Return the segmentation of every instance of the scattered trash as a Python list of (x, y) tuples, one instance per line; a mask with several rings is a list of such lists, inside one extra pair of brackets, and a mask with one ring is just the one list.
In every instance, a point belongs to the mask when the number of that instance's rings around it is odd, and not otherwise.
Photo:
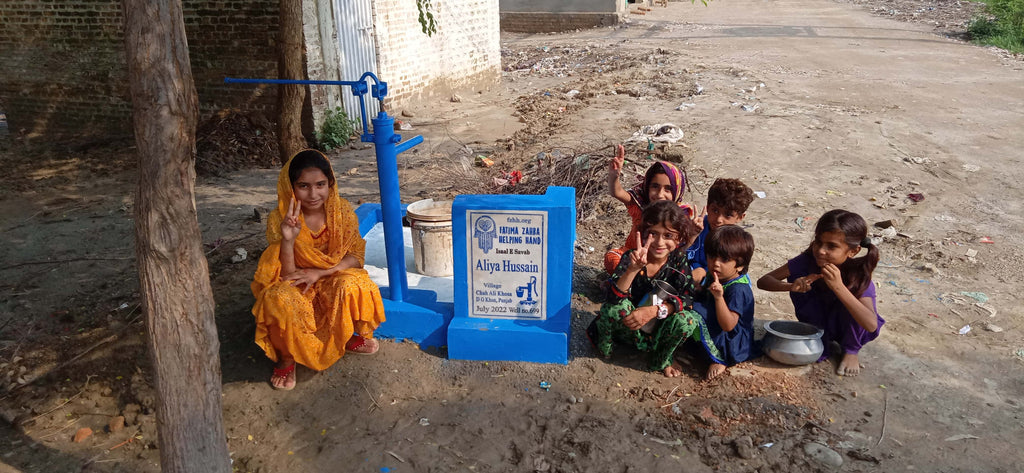
[(626, 143), (655, 142), (674, 143), (684, 138), (684, 132), (678, 127), (670, 123), (656, 124), (643, 126), (624, 142)]
[(927, 315), (932, 317), (935, 318), (939, 318), (939, 316), (937, 314), (933, 313), (928, 313)]
[(926, 164), (931, 162), (930, 158), (924, 157), (911, 157), (907, 156), (909, 157), (904, 157), (904, 161), (907, 162), (915, 164)]
[(880, 235), (884, 239), (891, 239), (896, 237), (898, 232), (897, 231), (894, 227), (890, 227), (883, 229), (883, 230)]
[(235, 249), (236, 254), (231, 257), (231, 261), (234, 263), (239, 263), (247, 259), (247, 252), (244, 248), (240, 247)]
[(898, 289), (897, 290), (896, 294), (901, 295), (911, 295), (915, 294), (913, 291), (907, 288), (900, 285), (894, 280), (889, 280), (888, 284)]
[(953, 441), (954, 441), (970, 439), (979, 439), (979, 437), (973, 435), (967, 434), (959, 434), (947, 438), (944, 440), (948, 442)]
[(896, 219), (890, 219), (881, 221), (874, 223), (874, 226), (880, 228), (884, 229), (892, 227), (897, 227), (898, 223)]
[(971, 331), (971, 326), (968, 324), (961, 328), (958, 332), (959, 335), (965, 335)]
[(770, 442), (760, 445), (760, 448), (771, 448), (774, 444), (774, 442)]
[(826, 195), (833, 196), (843, 196), (846, 194), (843, 192), (830, 189), (829, 189), (827, 190), (826, 191)]
[(545, 381), (541, 381), (538, 386), (546, 391), (549, 391), (551, 384)]
[(567, 92), (565, 93), (566, 97), (571, 98), (581, 93), (579, 92), (581, 91), (574, 89)]
[(756, 111), (759, 107), (759, 104), (747, 105), (749, 104), (745, 104), (741, 106), (741, 109), (746, 112), (752, 112)]
[(996, 325), (989, 323), (984, 324), (984, 329), (990, 332), (996, 333), (1000, 333), (1004, 331), (1004, 329)]
[(482, 155), (478, 155), (475, 159), (475, 165), (483, 167), (490, 167), (494, 164), (493, 160), (487, 157)]
[(912, 194), (907, 194), (907, 196), (911, 201), (916, 203), (919, 202), (923, 201), (925, 198), (923, 194), (919, 193), (910, 193)]
[(450, 99), (451, 102), (455, 103), (459, 103), (463, 100), (461, 96), (457, 94), (453, 94), (451, 98)]
[(1023, 360), (1024, 360), (1024, 348), (1021, 348), (1014, 351), (1014, 355)]
[(128, 308), (129, 304), (127, 303), (123, 303), (119, 306), (118, 306), (116, 310), (122, 310)]
[(678, 111), (683, 111), (689, 108), (695, 107), (697, 105), (694, 103), (683, 103), (674, 109)]
[(813, 219), (810, 217), (805, 217), (807, 216), (803, 217), (797, 217), (794, 222), (800, 229), (805, 229), (804, 224), (807, 223)]
[(988, 313), (990, 317), (995, 317), (998, 311), (995, 308), (988, 304), (979, 302), (974, 304), (975, 306), (980, 308)]
[(695, 91), (694, 95), (702, 95), (704, 88), (699, 83), (695, 83)]
[(400, 120), (396, 120), (395, 123), (395, 128), (398, 130), (403, 131), (412, 130), (413, 128), (411, 124), (405, 121)]
[(985, 244), (993, 244), (995, 243), (993, 239), (989, 237), (985, 236), (979, 239), (979, 242)]
[(795, 201), (793, 205), (793, 206), (798, 207), (803, 207), (807, 204), (801, 201)]
[(766, 198), (767, 196), (766, 192), (762, 191), (755, 191), (754, 194), (759, 198)]
[(978, 252), (977, 250), (970, 248), (968, 248), (965, 253), (965, 255), (969, 258), (973, 258), (977, 256)]
[(420, 418), (419, 421), (419, 425), (424, 426), (428, 426), (430, 425), (429, 420), (428, 418)]
[(947, 215), (938, 215), (933, 217), (936, 221), (947, 222), (955, 222), (956, 220), (955, 218)]
[(975, 300), (980, 303), (986, 303), (989, 299), (986, 293), (982, 292), (962, 291), (961, 290), (960, 294), (971, 298)]
[(965, 171), (970, 172), (976, 172), (980, 170), (980, 166), (972, 164), (963, 164), (962, 166)]

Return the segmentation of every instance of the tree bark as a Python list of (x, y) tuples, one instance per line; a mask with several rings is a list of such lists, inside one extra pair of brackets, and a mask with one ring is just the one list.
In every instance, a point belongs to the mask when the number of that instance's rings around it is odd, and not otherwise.
[[(303, 64), (304, 52), (303, 41), (302, 2), (297, 0), (280, 0), (279, 5), (279, 79), (287, 79), (300, 80), (305, 79)], [(309, 145), (302, 133), (302, 110), (305, 97), (306, 85), (289, 84), (279, 86), (278, 93), (279, 123), (279, 147), (282, 165), (293, 155)]]
[(214, 317), (214, 305), (206, 260), (202, 250), (194, 194), (195, 131), (198, 119), (197, 97), (192, 76), (180, 0), (123, 0), (126, 48), (135, 135), (139, 159), (139, 182), (135, 203), (135, 235), (142, 305), (147, 317), (148, 343), (158, 398), (157, 413), (161, 465), (164, 472), (231, 472), (222, 416), (219, 348)]

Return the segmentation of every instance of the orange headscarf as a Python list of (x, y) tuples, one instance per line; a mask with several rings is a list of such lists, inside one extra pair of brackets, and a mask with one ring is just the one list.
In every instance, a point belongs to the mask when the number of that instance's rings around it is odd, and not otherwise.
[[(312, 268), (327, 269), (335, 266), (348, 254), (358, 259), (360, 267), (364, 262), (365, 250), (365, 241), (359, 233), (359, 227), (349, 203), (339, 197), (336, 178), (332, 180), (325, 205), (325, 228), (317, 240), (323, 241), (326, 236), (327, 248), (318, 248), (309, 228), (305, 225), (304, 218), (300, 215), (301, 228), (294, 245), (295, 264), (299, 268)], [(254, 279), (252, 290), (257, 296), (268, 286), (279, 280), (281, 268), (279, 257), (279, 246), (283, 238), (281, 232), (281, 224), (291, 202), (294, 197), (289, 172), (292, 163), (297, 155), (306, 152), (314, 152), (320, 154), (330, 168), (330, 160), (317, 150), (302, 150), (291, 158), (280, 171), (277, 186), (278, 203), (276, 209), (272, 211), (268, 219), (267, 230), (268, 250), (277, 246), (277, 251), (266, 251), (261, 258)], [(335, 175), (331, 167), (331, 176)]]

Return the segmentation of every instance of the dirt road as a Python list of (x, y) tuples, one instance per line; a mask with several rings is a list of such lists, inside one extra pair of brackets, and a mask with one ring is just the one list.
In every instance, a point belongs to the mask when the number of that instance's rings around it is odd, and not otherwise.
[[(501, 170), (536, 168), (535, 156), (589, 156), (599, 180), (591, 211), (580, 220), (572, 359), (568, 366), (465, 362), (407, 343), (386, 343), (375, 357), (347, 357), (322, 374), (300, 369), (298, 389), (284, 394), (267, 386), (271, 366), (254, 346), (248, 284), (256, 258), (232, 265), (233, 248), (262, 251), (262, 224), (249, 219), (255, 209), (271, 207), (274, 171), (248, 171), (198, 183), (198, 206), (218, 304), (228, 441), (237, 471), (558, 471), (829, 471), (805, 451), (811, 441), (826, 445), (843, 459), (840, 471), (1017, 471), (1023, 460), (1024, 342), (1018, 275), (1024, 270), (1021, 151), (1024, 147), (1024, 62), (935, 34), (930, 27), (873, 16), (860, 7), (823, 0), (770, 1), (715, 1), (709, 7), (673, 2), (617, 27), (552, 35), (503, 35), (504, 80), (489, 90), (415, 105), (408, 120), (427, 141), (402, 160), (404, 201), (487, 187)], [(861, 352), (865, 370), (858, 378), (838, 378), (828, 362), (797, 370), (761, 360), (743, 364), (715, 382), (700, 382), (698, 362), (680, 380), (642, 371), (643, 357), (629, 354), (609, 364), (595, 359), (581, 331), (599, 305), (600, 254), (624, 238), (629, 219), (619, 204), (602, 195), (605, 145), (624, 141), (643, 124), (674, 123), (686, 133), (684, 139), (658, 154), (685, 163), (693, 188), (687, 199), (700, 206), (714, 177), (738, 177), (766, 196), (753, 202), (745, 220), (758, 245), (750, 272), (755, 278), (782, 264), (810, 243), (815, 219), (831, 207), (854, 210), (871, 222), (895, 220), (897, 236), (875, 228), (883, 258), (874, 275), (885, 325), (880, 338)], [(0, 374), (8, 384), (86, 353), (69, 368), (3, 396), (0, 413), (22, 426), (1, 425), (0, 471), (156, 471), (154, 401), (136, 306), (138, 298), (131, 244), (131, 194), (130, 149), (111, 165), (64, 160), (4, 186), (11, 191), (1, 200), (3, 311), (20, 317), (0, 335)], [(333, 153), (343, 194), (353, 201), (377, 201), (371, 150)], [(787, 296), (755, 290), (758, 321), (793, 317)], [(492, 170), (460, 166), (478, 152), (492, 154), (499, 163)], [(124, 430), (110, 432), (103, 426), (119, 413), (128, 419)], [(97, 432), (80, 444), (70, 440), (80, 426)], [(642, 170), (647, 142), (629, 148)], [(85, 349), (115, 333), (116, 341)]]

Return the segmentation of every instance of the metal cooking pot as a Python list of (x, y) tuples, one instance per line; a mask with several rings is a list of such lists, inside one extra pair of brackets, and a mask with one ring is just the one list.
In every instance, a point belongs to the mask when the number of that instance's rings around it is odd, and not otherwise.
[(824, 332), (815, 326), (807, 323), (793, 321), (776, 320), (765, 323), (764, 327), (767, 333), (762, 341), (762, 349), (766, 355), (778, 362), (789, 365), (803, 365), (815, 362), (820, 358), (824, 350), (824, 346), (821, 338)]

